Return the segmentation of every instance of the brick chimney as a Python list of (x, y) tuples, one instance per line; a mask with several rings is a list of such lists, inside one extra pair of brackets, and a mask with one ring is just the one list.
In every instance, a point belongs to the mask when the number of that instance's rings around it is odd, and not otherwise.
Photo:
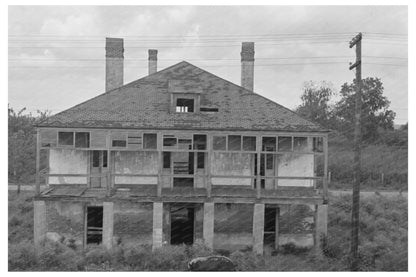
[(149, 56), (148, 61), (148, 74), (150, 75), (157, 72), (157, 58), (158, 50), (154, 49), (149, 49), (148, 52)]
[(253, 91), (254, 79), (254, 42), (242, 42), (241, 59), (241, 86), (248, 90)]
[(123, 39), (119, 38), (106, 38), (106, 69), (105, 92), (122, 86), (123, 84), (124, 58), (123, 54), (124, 52)]

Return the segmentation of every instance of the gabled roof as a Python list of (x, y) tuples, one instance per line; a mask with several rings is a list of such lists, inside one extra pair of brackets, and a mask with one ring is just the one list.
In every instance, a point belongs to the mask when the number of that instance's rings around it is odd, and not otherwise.
[[(53, 116), (38, 125), (38, 127), (77, 127), (102, 128), (170, 129), (217, 130), (248, 130), (314, 132), (327, 131), (320, 126), (302, 118), (294, 112), (262, 96), (212, 74), (184, 61), (165, 69), (100, 95)], [(170, 95), (168, 88), (170, 80), (183, 80), (192, 84), (197, 84), (202, 89), (200, 102), (202, 107), (218, 108), (218, 112), (180, 113), (170, 113)]]

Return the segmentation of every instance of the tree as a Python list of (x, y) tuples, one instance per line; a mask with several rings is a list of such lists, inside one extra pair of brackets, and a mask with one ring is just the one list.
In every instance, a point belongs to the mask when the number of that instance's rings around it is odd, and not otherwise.
[(309, 81), (304, 83), (303, 90), (301, 97), (302, 103), (296, 110), (300, 115), (310, 120), (329, 128), (332, 124), (331, 125), (332, 115), (332, 108), (329, 103), (331, 98), (334, 94), (333, 84), (328, 82), (323, 81), (319, 83), (313, 81)]
[(30, 114), (24, 114), (26, 109), (24, 108), (17, 112), (10, 107), (8, 107), (8, 172), (9, 180), (17, 183), (18, 187), (18, 194), (20, 191), (20, 187), (22, 183), (26, 183), (33, 182), (36, 169), (35, 167), (36, 157), (36, 133), (34, 125), (43, 120), (50, 114), (48, 111), (42, 112), (38, 111), (38, 115), (35, 117)]
[[(383, 94), (384, 89), (381, 80), (377, 78), (370, 77), (362, 80), (362, 137), (364, 141), (375, 141), (379, 136), (379, 130), (392, 130), (395, 116), (395, 112), (389, 109), (390, 101)], [(339, 122), (340, 131), (342, 131), (347, 135), (352, 132), (355, 119), (355, 104), (356, 80), (354, 80), (352, 84), (344, 83), (341, 88), (340, 94), (342, 99), (336, 104), (334, 112)]]

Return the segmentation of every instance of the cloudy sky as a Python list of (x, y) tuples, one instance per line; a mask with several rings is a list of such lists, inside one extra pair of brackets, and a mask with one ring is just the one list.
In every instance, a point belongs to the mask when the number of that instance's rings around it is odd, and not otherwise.
[(397, 114), (395, 123), (402, 124), (407, 122), (408, 93), (407, 42), (407, 27), (408, 15), (406, 6), (220, 6), (9, 6), (9, 102), (12, 107), (18, 109), (26, 107), (28, 111), (49, 110), (56, 113), (102, 93), (104, 89), (104, 42), (106, 35), (125, 38), (125, 84), (147, 75), (147, 48), (159, 49), (158, 68), (162, 69), (183, 60), (187, 61), (235, 83), (240, 84), (240, 53), (242, 41), (254, 41), (256, 54), (254, 91), (292, 109), (299, 105), (304, 81), (330, 81), (337, 92), (343, 83), (352, 81), (355, 72), (347, 70), (349, 63), (354, 61), (355, 51), (348, 48), (348, 42), (357, 32), (363, 32), (363, 77), (380, 77), (384, 85), (385, 94), (391, 101), (391, 107)]

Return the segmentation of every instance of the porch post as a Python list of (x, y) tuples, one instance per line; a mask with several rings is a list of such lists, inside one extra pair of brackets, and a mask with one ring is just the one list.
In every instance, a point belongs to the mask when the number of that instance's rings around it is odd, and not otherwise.
[(211, 249), (213, 249), (214, 245), (214, 203), (210, 202), (206, 202), (208, 203), (204, 203), (204, 207), (203, 210), (204, 214), (203, 219), (203, 236), (205, 245)]
[(153, 205), (153, 232), (152, 239), (153, 241), (152, 246), (152, 250), (162, 247), (163, 231), (163, 202), (154, 202)]
[(39, 245), (45, 237), (46, 235), (47, 228), (46, 215), (46, 205), (45, 201), (42, 201), (36, 200), (32, 203), (34, 203), (34, 242), (35, 246), (39, 246)]
[(327, 236), (327, 219), (328, 213), (327, 208), (328, 210), (328, 205), (326, 204), (322, 204), (324, 205), (316, 205), (316, 214), (315, 218), (316, 222), (315, 227), (315, 249), (320, 252), (321, 250), (321, 238)]
[(35, 195), (39, 195), (40, 193), (40, 155), (41, 145), (40, 132), (38, 128), (37, 130), (37, 134), (36, 139), (37, 137), (36, 148), (36, 164), (35, 189)]
[(103, 205), (103, 236), (102, 240), (105, 247), (109, 249), (112, 248), (113, 237), (114, 219), (114, 210), (113, 206), (114, 206), (113, 202), (104, 202)]
[(265, 205), (260, 203), (256, 203), (255, 205), (254, 203), (253, 225), (253, 251), (257, 254), (263, 255), (264, 231), (264, 225), (265, 209)]

